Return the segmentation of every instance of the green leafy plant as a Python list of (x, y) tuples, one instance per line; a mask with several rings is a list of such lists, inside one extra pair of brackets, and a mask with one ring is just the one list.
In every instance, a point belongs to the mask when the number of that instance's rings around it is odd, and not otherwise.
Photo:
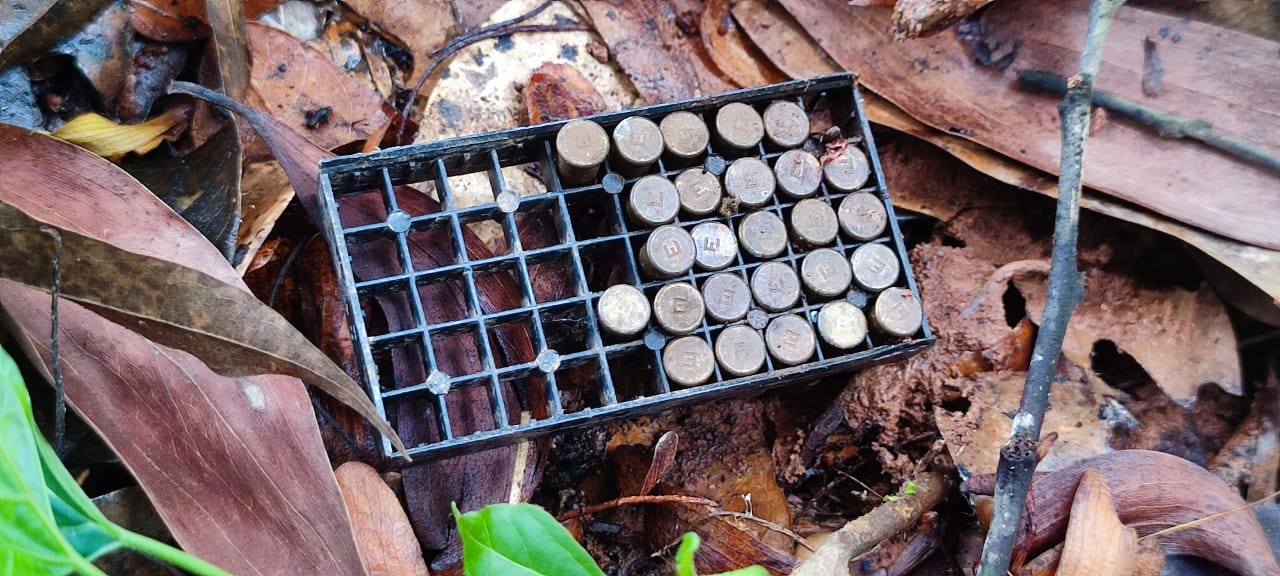
[(35, 425), (28, 393), (14, 361), (0, 348), (0, 438), (5, 439), (0, 444), (0, 564), (14, 574), (64, 574), (72, 571), (93, 576), (104, 574), (91, 561), (97, 557), (123, 547), (140, 551), (197, 575), (225, 575), (221, 569), (165, 544), (129, 531), (112, 523), (100, 512), (79, 487)]
[[(463, 515), (454, 505), (454, 511), (463, 545), (463, 567), (466, 576), (602, 576), (603, 572), (586, 551), (556, 519), (540, 507), (529, 504), (495, 504)], [(675, 570), (678, 576), (697, 576), (693, 560), (701, 541), (695, 533), (685, 533), (676, 555)], [(768, 572), (758, 565), (714, 576), (768, 576)]]

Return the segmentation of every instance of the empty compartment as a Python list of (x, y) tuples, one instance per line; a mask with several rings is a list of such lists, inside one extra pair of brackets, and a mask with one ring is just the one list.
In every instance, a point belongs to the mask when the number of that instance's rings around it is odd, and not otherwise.
[(466, 280), (460, 270), (448, 273), (425, 274), (418, 277), (417, 282), (418, 292), (425, 319), (428, 324), (440, 324), (452, 322), (475, 316), (478, 312), (471, 307)]
[(577, 294), (576, 287), (578, 283), (577, 264), (570, 249), (557, 250), (532, 254), (526, 259), (533, 295), (537, 303), (547, 303), (569, 298)]
[(543, 332), (548, 349), (553, 350), (562, 356), (591, 349), (591, 330), (586, 302), (573, 302), (551, 306), (542, 310), (541, 315)]
[(587, 289), (593, 293), (598, 293), (615, 284), (637, 284), (640, 280), (633, 265), (632, 257), (628, 251), (628, 245), (625, 239), (618, 238), (582, 245), (579, 249), (582, 268), (587, 284)]
[(476, 266), (473, 277), (482, 313), (492, 314), (528, 305), (518, 259), (513, 257)]
[(564, 198), (569, 219), (572, 224), (575, 237), (581, 241), (614, 234), (622, 230), (618, 210), (614, 203), (619, 197), (608, 194), (598, 189), (572, 193), (566, 193)]
[(663, 392), (654, 351), (642, 347), (612, 352), (608, 355), (608, 364), (612, 379), (612, 383), (619, 402), (655, 396)]
[(492, 358), (486, 358), (482, 353), (482, 343), (478, 333), (479, 325), (474, 323), (466, 323), (457, 326), (452, 330), (445, 330), (430, 333), (430, 344), (433, 352), (437, 370), (453, 378), (478, 373), (486, 369)]

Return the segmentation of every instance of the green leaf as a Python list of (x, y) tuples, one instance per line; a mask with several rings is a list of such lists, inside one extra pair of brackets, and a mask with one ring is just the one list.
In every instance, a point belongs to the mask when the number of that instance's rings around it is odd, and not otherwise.
[(916, 484), (912, 479), (906, 482), (904, 489), (904, 494), (909, 496), (916, 495)]
[(590, 556), (555, 518), (538, 506), (523, 504), (494, 504), (477, 511), (461, 514), (455, 504), (453, 508), (463, 546), (463, 565), (466, 576), (603, 576), (603, 573)]
[[(683, 534), (680, 546), (677, 548), (675, 570), (677, 576), (698, 576), (694, 562), (694, 557), (700, 545), (700, 537), (695, 533), (690, 532)], [(760, 566), (753, 565), (748, 567), (721, 573), (712, 576), (770, 576), (766, 569)]]
[(42, 471), (35, 424), (30, 409), (30, 400), (16, 365), (4, 351), (0, 348), (0, 438), (4, 438), (0, 445), (0, 566), (14, 574), (62, 574), (74, 569), (97, 574), (88, 563), (64, 537), (55, 521), (54, 510)]

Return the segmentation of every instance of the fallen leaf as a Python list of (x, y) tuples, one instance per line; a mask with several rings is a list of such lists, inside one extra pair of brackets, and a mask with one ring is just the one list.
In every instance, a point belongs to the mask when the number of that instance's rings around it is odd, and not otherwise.
[[(1280, 301), (1280, 251), (1268, 250), (1206, 232), (1168, 218), (1087, 191), (1082, 195), (1081, 206), (1085, 209), (1162, 232), (1182, 240), (1228, 268), (1249, 283), (1259, 288), (1274, 300)], [(868, 118), (873, 122), (900, 130), (936, 145), (977, 170), (1006, 183), (1052, 197), (1057, 197), (1056, 177), (1010, 159), (972, 142), (925, 125), (904, 113), (900, 108), (871, 93), (864, 93)], [(899, 187), (893, 189), (895, 205), (903, 204), (903, 196), (913, 195), (915, 189)], [(937, 216), (945, 220), (951, 217)]]
[[(48, 291), (54, 257), (66, 258), (69, 264), (59, 269), (60, 296), (80, 304), (143, 335), (198, 355), (207, 365), (225, 375), (285, 374), (297, 377), (356, 409), (387, 435), (400, 451), (404, 449), (394, 431), (384, 422), (360, 387), (276, 313), (240, 288), (190, 268), (124, 250), (67, 229), (58, 229), (59, 240), (41, 230), (53, 224), (38, 220), (9, 204), (0, 203), (0, 238), (25, 258), (0, 260), (0, 277)], [(6, 201), (17, 194), (3, 194)]]
[(191, 154), (179, 157), (154, 155), (137, 161), (124, 163), (122, 167), (196, 228), (230, 261), (235, 255), (237, 232), (240, 223), (240, 142), (234, 124), (229, 124)]
[(577, 68), (569, 64), (554, 62), (547, 62), (538, 67), (532, 74), (522, 93), (530, 125), (596, 114), (606, 109), (604, 98)]
[[(850, 8), (842, 1), (808, 2), (781, 0), (795, 17), (843, 67), (860, 72), (860, 82), (930, 126), (951, 132), (1049, 173), (1058, 171), (1060, 139), (1055, 107), (1060, 98), (1020, 90), (1014, 80), (1017, 70), (1041, 68), (1068, 75), (1080, 58), (1074, 46), (1062, 46), (1061, 38), (1083, 39), (1087, 21), (1086, 1), (992, 3), (981, 17), (990, 42), (1021, 40), (1016, 63), (1001, 72), (978, 66), (967, 49), (950, 34), (907, 42), (893, 42), (889, 35), (889, 12), (880, 8)], [(1280, 61), (1274, 58), (1277, 43), (1207, 25), (1123, 6), (1118, 12), (1110, 33), (1097, 88), (1183, 116), (1202, 118), (1227, 134), (1272, 149), (1280, 149), (1277, 115), (1251, 96), (1280, 90)], [(1196, 227), (1257, 246), (1280, 249), (1280, 230), (1269, 224), (1280, 218), (1280, 199), (1270, 192), (1280, 187), (1280, 175), (1185, 140), (1165, 139), (1146, 129), (1114, 121), (1089, 139), (1090, 160), (1083, 185)], [(1158, 41), (1166, 69), (1165, 92), (1155, 101), (1141, 94), (1142, 43), (1137, 40), (1165, 26), (1181, 38), (1177, 44), (1163, 38)], [(1214, 74), (1203, 74), (1206, 54), (1218, 55), (1213, 46), (1232, 45), (1234, 57), (1212, 57)], [(1201, 190), (1198, 202), (1187, 202), (1183, 190)], [(1232, 182), (1229, 187), (1204, 187), (1204, 182)], [(1224, 82), (1222, 78), (1242, 78), (1247, 84)]]
[(53, 136), (85, 148), (94, 153), (117, 162), (130, 152), (145, 154), (153, 150), (166, 140), (171, 141), (177, 138), (180, 132), (179, 128), (185, 125), (190, 116), (190, 109), (185, 107), (174, 107), (164, 113), (141, 124), (121, 125), (97, 113), (86, 113), (72, 119), (53, 132)]
[[(1027, 551), (1034, 556), (1062, 539), (1066, 531), (1074, 490), (1086, 470), (1094, 471), (1103, 478), (1111, 493), (1115, 508), (1121, 521), (1142, 536), (1218, 513), (1245, 507), (1243, 499), (1208, 471), (1188, 461), (1164, 453), (1141, 450), (1124, 450), (1084, 459), (1034, 481), (1029, 496), (1028, 509), (1035, 511), (1035, 520), (1026, 539)], [(1195, 526), (1168, 533), (1157, 539), (1167, 555), (1185, 554), (1201, 557), (1246, 576), (1274, 575), (1280, 572), (1266, 536), (1253, 511), (1245, 509)]]
[(1064, 544), (1056, 573), (1059, 576), (1132, 576), (1137, 550), (1137, 535), (1133, 528), (1123, 525), (1117, 516), (1106, 481), (1095, 471), (1086, 469), (1081, 475), (1071, 506)]
[(678, 436), (675, 431), (667, 431), (659, 438), (654, 447), (653, 458), (638, 495), (644, 495), (649, 494), (655, 486), (671, 469), (675, 463), (675, 458), (678, 452)]
[[(126, 0), (131, 10), (133, 28), (141, 35), (156, 41), (178, 43), (204, 39), (210, 37), (211, 29), (207, 15), (205, 0)], [(244, 0), (243, 10), (246, 17), (254, 19), (275, 8), (283, 0)]]
[[(258, 23), (249, 23), (247, 27), (250, 49), (253, 54), (251, 85), (266, 103), (266, 111), (322, 148), (332, 149), (347, 143), (363, 140), (373, 134), (387, 121), (380, 96), (371, 89), (358, 83), (335, 65), (329, 57), (283, 31)], [(308, 125), (308, 115), (323, 109), (329, 110), (325, 121)]]
[(238, 101), (244, 101), (250, 85), (250, 64), (249, 43), (246, 30), (246, 7), (244, 1), (222, 0), (205, 0), (205, 11), (209, 21), (217, 56), (218, 69), (221, 77), (221, 87), (226, 95)]
[(275, 224), (294, 197), (294, 192), (286, 174), (278, 161), (252, 163), (244, 168), (241, 186), (241, 222), (236, 243), (236, 252), (246, 255), (236, 264), (236, 269), (243, 274), (250, 269), (250, 263), (266, 241)]
[[(66, 300), (59, 305), (64, 383), (69, 403), (107, 441), (148, 494), (181, 546), (236, 573), (292, 573), (359, 574), (361, 569), (344, 508), (318, 435), (308, 395), (298, 380), (278, 375), (234, 379), (218, 376), (188, 353), (161, 346)], [(135, 252), (198, 268), (231, 285), (242, 286), (233, 270), (201, 235), (119, 169), (79, 148), (36, 134), (15, 146), (12, 137), (26, 138), (19, 129), (0, 127), (11, 153), (0, 158), (11, 181), (33, 166), (42, 166), (40, 175), (21, 190), (0, 189), (23, 194), (10, 199), (28, 209), (49, 211), (50, 223)], [(40, 291), (2, 280), (0, 294), (11, 332), (48, 378), (50, 297)], [(74, 174), (47, 169), (51, 167), (77, 167)], [(147, 226), (112, 224), (145, 221)]]
[(88, 0), (81, 2), (58, 2), (54, 0), (36, 0), (32, 1), (0, 3), (0, 71), (15, 64), (24, 64), (41, 55), (69, 34), (78, 30), (112, 0)]
[(740, 87), (751, 87), (779, 82), (786, 79), (782, 72), (775, 68), (739, 29), (730, 12), (730, 0), (706, 0), (703, 5), (699, 30), (704, 47), (719, 70), (730, 78)]
[[(1225, 309), (1212, 290), (1203, 286), (1193, 291), (1178, 287), (1156, 288), (1144, 286), (1137, 278), (1100, 268), (1085, 271), (1085, 297), (1072, 316), (1063, 345), (1063, 355), (1077, 365), (1089, 367), (1096, 341), (1111, 340), (1120, 351), (1132, 356), (1147, 372), (1155, 383), (1174, 400), (1185, 405), (1191, 404), (1202, 384), (1214, 383), (1230, 394), (1243, 394), (1239, 354), (1233, 327)], [(1028, 315), (1036, 322), (1040, 321), (1045, 295), (1045, 277), (1024, 277), (1013, 280), (1026, 299)]]
[(597, 32), (605, 41), (613, 58), (628, 76), (639, 93), (650, 103), (667, 102), (700, 95), (709, 95), (727, 91), (733, 88), (720, 74), (703, 47), (696, 30), (682, 31), (681, 25), (696, 27), (701, 3), (689, 0), (649, 0), (627, 3), (608, 2), (601, 0), (587, 0), (583, 3)]
[(409, 576), (429, 574), (422, 552), (399, 500), (373, 468), (360, 462), (347, 462), (337, 468), (335, 475), (343, 496), (361, 557), (369, 576)]
[(92, 84), (100, 99), (107, 108), (113, 108), (116, 102), (125, 78), (125, 71), (129, 67), (132, 53), (131, 46), (132, 30), (129, 25), (129, 12), (120, 0), (113, 0), (85, 26), (73, 35), (64, 39), (54, 48), (55, 52), (73, 57), (77, 67)]
[(778, 3), (766, 0), (743, 0), (733, 4), (732, 13), (737, 22), (754, 43), (775, 66), (792, 79), (804, 79), (837, 72), (841, 70), (789, 13)]

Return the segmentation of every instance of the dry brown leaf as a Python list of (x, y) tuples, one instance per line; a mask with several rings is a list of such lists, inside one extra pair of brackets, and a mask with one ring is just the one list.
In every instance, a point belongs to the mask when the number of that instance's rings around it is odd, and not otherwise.
[[(1080, 366), (1089, 366), (1095, 342), (1109, 339), (1122, 352), (1130, 355), (1145, 369), (1155, 383), (1174, 400), (1185, 405), (1193, 401), (1201, 384), (1214, 383), (1230, 394), (1240, 395), (1243, 391), (1235, 333), (1225, 309), (1214, 292), (1206, 286), (1192, 292), (1178, 287), (1160, 288), (1146, 287), (1136, 278), (1102, 269), (1085, 271), (1085, 297), (1072, 316), (1063, 345), (1063, 356)], [(1045, 278), (1022, 277), (1014, 280), (1026, 298), (1028, 315), (1039, 323), (1045, 299)]]
[(383, 111), (381, 97), (373, 90), (358, 83), (335, 65), (329, 57), (283, 31), (258, 23), (249, 23), (247, 28), (252, 58), (251, 85), (265, 103), (267, 112), (320, 147), (329, 149), (371, 137), (389, 118)]
[(369, 576), (428, 576), (429, 572), (419, 544), (403, 508), (393, 492), (373, 468), (360, 462), (347, 462), (337, 468), (335, 475), (345, 503), (360, 554)]
[[(984, 13), (985, 43), (1021, 41), (1015, 64), (1002, 71), (974, 64), (974, 55), (952, 34), (896, 43), (889, 37), (889, 12), (880, 8), (850, 8), (841, 0), (781, 2), (840, 64), (861, 74), (861, 82), (927, 124), (960, 135), (1037, 168), (1057, 172), (1060, 141), (1055, 106), (1061, 98), (1017, 89), (1014, 77), (1018, 70), (1040, 68), (1068, 75), (1080, 57), (1073, 44), (1083, 38), (1088, 16), (1084, 1), (994, 3)], [(1274, 58), (1278, 44), (1203, 24), (1129, 8), (1120, 8), (1109, 37), (1097, 88), (1188, 117), (1202, 117), (1227, 134), (1273, 149), (1280, 149), (1280, 116), (1256, 97), (1280, 90), (1280, 61)], [(1091, 137), (1085, 185), (1205, 230), (1263, 247), (1280, 248), (1280, 229), (1270, 224), (1280, 218), (1280, 175), (1210, 150), (1192, 141), (1163, 139), (1148, 130), (1122, 122), (1112, 122)], [(1140, 93), (1143, 47), (1140, 39), (1165, 27), (1171, 34), (1158, 40), (1166, 72), (1164, 93), (1155, 101)], [(1196, 190), (1196, 202), (1188, 202), (1185, 190)], [(1204, 185), (1211, 182), (1231, 182), (1231, 186)], [(1219, 46), (1232, 45), (1230, 58)]]
[[(1204, 252), (1207, 256), (1221, 263), (1276, 301), (1280, 301), (1280, 252), (1256, 247), (1196, 229), (1176, 221), (1086, 191), (1081, 200), (1082, 208), (1159, 231), (1177, 238)], [(1006, 183), (1053, 197), (1057, 195), (1056, 180), (1053, 176), (1010, 159), (973, 142), (927, 126), (911, 117), (891, 103), (871, 93), (864, 93), (867, 115), (872, 122), (891, 127), (934, 144), (975, 169)], [(899, 188), (892, 189), (895, 204), (932, 215), (942, 220), (948, 220), (958, 212), (959, 207), (945, 208), (940, 211), (925, 202), (938, 202), (932, 198), (954, 198), (954, 194), (918, 194), (915, 187)]]
[[(126, 0), (132, 13), (132, 25), (139, 34), (156, 41), (179, 43), (203, 39), (210, 36), (211, 30), (207, 16), (205, 0)], [(254, 19), (275, 8), (283, 0), (245, 0), (235, 4), (243, 4), (243, 12), (249, 19)]]
[(1112, 502), (1110, 491), (1104, 479), (1096, 471), (1086, 470), (1081, 476), (1071, 507), (1064, 545), (1056, 574), (1060, 576), (1131, 576), (1137, 549), (1137, 536), (1135, 531), (1120, 522)]
[(652, 104), (700, 95), (710, 95), (730, 90), (733, 86), (722, 77), (702, 45), (696, 29), (701, 3), (691, 0), (647, 0), (625, 3), (609, 2), (602, 0), (585, 0), (584, 4), (596, 30), (605, 41), (613, 58), (625, 72), (641, 95)]
[[(1119, 520), (1142, 536), (1246, 505), (1239, 495), (1206, 470), (1186, 460), (1164, 453), (1141, 450), (1123, 450), (1082, 460), (1034, 481), (1029, 495), (1028, 509), (1035, 511), (1035, 520), (1026, 539), (1028, 553), (1037, 554), (1061, 540), (1066, 532), (1075, 489), (1086, 470), (1096, 472), (1109, 487)], [(1189, 554), (1209, 560), (1245, 576), (1272, 576), (1280, 572), (1262, 527), (1252, 509), (1245, 509), (1201, 524), (1158, 537), (1160, 545), (1167, 554)]]
[(777, 3), (769, 0), (742, 0), (733, 4), (732, 13), (737, 22), (754, 43), (775, 66), (792, 79), (801, 79), (838, 72), (839, 68), (798, 23), (793, 16)]
[[(308, 394), (297, 379), (278, 376), (227, 378), (215, 374), (193, 356), (150, 341), (69, 301), (59, 305), (61, 353), (68, 402), (110, 445), (147, 493), (177, 540), (186, 550), (235, 573), (360, 573), (359, 559), (317, 429)], [(197, 231), (115, 166), (76, 147), (48, 137), (37, 136), (2, 146), (11, 153), (0, 157), (11, 183), (32, 166), (41, 169), (38, 177), (22, 179), (18, 204), (32, 210), (43, 207), (51, 224), (100, 239), (127, 250), (199, 269), (231, 285), (243, 286), (231, 268)], [(36, 364), (48, 366), (50, 334), (48, 294), (4, 281), (0, 293), (12, 332)]]
[(775, 68), (739, 29), (730, 12), (730, 0), (706, 0), (703, 6), (699, 30), (704, 47), (719, 70), (730, 78), (740, 87), (748, 87), (764, 85), (781, 81), (786, 79), (782, 72)]
[(522, 92), (528, 117), (529, 124), (540, 124), (546, 122), (596, 114), (606, 109), (604, 98), (575, 66), (563, 63), (547, 62), (540, 66), (534, 71)]

